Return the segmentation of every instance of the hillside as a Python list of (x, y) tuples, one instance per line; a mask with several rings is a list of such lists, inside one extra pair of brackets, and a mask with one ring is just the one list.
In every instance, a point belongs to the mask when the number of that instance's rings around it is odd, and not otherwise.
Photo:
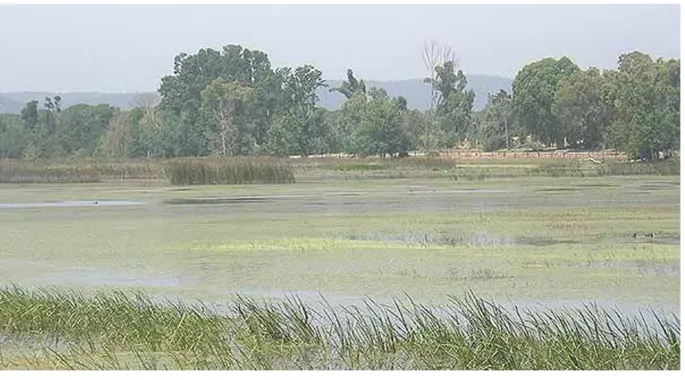
[(26, 103), (32, 100), (37, 100), (42, 105), (46, 97), (53, 97), (59, 94), (62, 98), (62, 108), (67, 108), (73, 105), (80, 104), (87, 104), (91, 105), (106, 104), (123, 109), (129, 109), (135, 107), (136, 103), (136, 97), (144, 93), (110, 93), (88, 92), (70, 92), (61, 94), (48, 92), (14, 92), (10, 93), (4, 93), (0, 94), (0, 113), (11, 113), (18, 114)]
[(24, 104), (12, 98), (11, 95), (0, 94), (0, 114), (4, 114), (7, 113), (12, 114), (16, 114), (20, 113), (21, 109), (22, 109)]
[[(430, 102), (429, 86), (423, 83), (421, 79), (412, 79), (397, 81), (366, 81), (367, 88), (376, 87), (384, 88), (391, 97), (403, 95), (407, 100), (409, 108), (414, 109), (425, 110), (429, 108)], [(130, 109), (136, 105), (136, 97), (144, 93), (109, 93), (87, 92), (62, 93), (62, 107), (66, 108), (76, 104), (88, 104), (92, 105), (107, 104), (124, 109)], [(470, 75), (468, 79), (468, 88), (473, 89), (476, 94), (476, 99), (474, 105), (474, 110), (481, 110), (487, 103), (487, 95), (503, 89), (510, 91), (512, 80), (508, 78), (484, 75)], [(41, 104), (46, 97), (54, 97), (57, 93), (39, 92), (15, 92), (0, 94), (0, 114), (5, 113), (18, 114), (26, 103), (32, 100), (38, 100)], [(331, 92), (326, 88), (320, 88), (318, 93), (320, 100), (318, 105), (330, 109), (337, 109), (344, 103), (344, 97), (336, 92)], [(331, 87), (340, 85), (340, 80), (330, 80), (325, 82)]]

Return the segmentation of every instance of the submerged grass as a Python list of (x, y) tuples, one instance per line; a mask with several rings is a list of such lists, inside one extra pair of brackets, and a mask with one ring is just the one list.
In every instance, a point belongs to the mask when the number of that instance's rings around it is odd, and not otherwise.
[[(680, 369), (680, 338), (678, 317), (649, 316), (654, 320), (648, 323), (645, 316), (630, 318), (591, 305), (577, 310), (536, 312), (517, 309), (511, 311), (470, 294), (462, 298), (452, 298), (448, 306), (439, 309), (397, 300), (391, 305), (381, 305), (369, 300), (360, 308), (333, 307), (324, 301), (320, 308), (309, 306), (294, 297), (280, 302), (261, 302), (238, 296), (229, 305), (230, 314), (222, 316), (204, 306), (190, 306), (169, 301), (155, 302), (143, 294), (116, 292), (87, 297), (77, 293), (56, 289), (28, 290), (13, 287), (0, 289), (0, 335), (10, 342), (0, 345), (0, 368), (135, 369), (669, 369)], [(40, 341), (40, 349), (27, 350), (29, 338)], [(64, 343), (60, 346), (49, 342), (47, 336)]]

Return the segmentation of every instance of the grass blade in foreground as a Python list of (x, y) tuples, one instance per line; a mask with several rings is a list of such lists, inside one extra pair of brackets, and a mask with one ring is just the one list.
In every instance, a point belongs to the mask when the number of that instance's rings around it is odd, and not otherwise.
[(296, 299), (279, 302), (261, 302), (238, 296), (229, 304), (232, 315), (221, 315), (205, 306), (191, 306), (169, 301), (155, 301), (141, 293), (129, 292), (100, 293), (90, 297), (65, 289), (42, 289), (31, 291), (17, 287), (0, 289), (0, 334), (5, 342), (0, 344), (0, 368), (61, 369), (458, 369), (667, 369), (680, 369), (680, 343), (679, 318), (653, 315), (655, 323), (648, 323), (644, 316), (632, 318), (591, 306), (576, 310), (536, 312), (516, 309), (512, 312), (468, 293), (464, 298), (453, 298), (446, 307), (436, 309), (398, 300), (388, 307), (369, 300), (364, 308), (335, 308), (326, 304), (319, 310)]

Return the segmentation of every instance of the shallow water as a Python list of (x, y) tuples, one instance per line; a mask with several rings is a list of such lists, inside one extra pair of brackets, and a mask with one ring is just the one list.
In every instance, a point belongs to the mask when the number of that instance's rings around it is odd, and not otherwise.
[(57, 270), (39, 277), (38, 282), (47, 283), (54, 285), (99, 286), (105, 286), (119, 288), (136, 288), (143, 287), (166, 288), (178, 288), (184, 285), (192, 285), (190, 279), (178, 276), (160, 277), (155, 277), (143, 276), (100, 268), (68, 268), (70, 269)]
[[(295, 200), (303, 201), (308, 204), (321, 204), (336, 197), (344, 197), (365, 196), (370, 195), (377, 197), (397, 196), (406, 195), (410, 196), (425, 195), (464, 194), (479, 194), (477, 193), (492, 194), (509, 193), (512, 191), (506, 190), (480, 189), (413, 189), (406, 191), (373, 191), (324, 192), (315, 196), (309, 195), (284, 194), (264, 196), (220, 197), (209, 197), (177, 198), (165, 200), (164, 203), (175, 205), (185, 205), (242, 204)], [(343, 201), (344, 204), (352, 204), (348, 201)], [(361, 202), (354, 202), (355, 205)]]
[(143, 205), (145, 202), (133, 201), (82, 201), (60, 201), (52, 202), (30, 203), (0, 203), (0, 209), (14, 209), (37, 208), (60, 207), (96, 207), (119, 206), (126, 206)]
[[(557, 263), (555, 257), (567, 252), (574, 257), (603, 257), (615, 249), (626, 253), (626, 247), (650, 257), (673, 259), (678, 250), (677, 216), (669, 211), (679, 209), (679, 197), (673, 192), (631, 198), (624, 191), (602, 192), (592, 189), (555, 194), (536, 191), (537, 186), (525, 184), (505, 190), (478, 189), (487, 184), (470, 184), (468, 188), (448, 188), (452, 183), (425, 181), (399, 181), (381, 185), (358, 183), (317, 187), (317, 183), (287, 186), (204, 187), (172, 189), (180, 192), (146, 196), (126, 195), (126, 201), (107, 200), (104, 190), (69, 192), (69, 197), (92, 200), (38, 203), (47, 198), (28, 195), (3, 199), (26, 203), (0, 203), (0, 270), (0, 284), (13, 282), (23, 286), (136, 289), (162, 296), (196, 298), (222, 306), (235, 294), (277, 300), (293, 295), (316, 307), (324, 298), (331, 304), (364, 306), (363, 295), (370, 294), (379, 303), (392, 304), (385, 296), (402, 295), (405, 290), (420, 303), (448, 304), (447, 294), (462, 296), (464, 288), (472, 288), (476, 294), (524, 307), (581, 305), (592, 300), (582, 297), (608, 298), (597, 302), (632, 315), (641, 308), (659, 308), (679, 313), (679, 301), (673, 295), (677, 292), (679, 267), (631, 263), (625, 270), (617, 264)], [(562, 214), (554, 227), (532, 217), (536, 213), (554, 213), (568, 209), (574, 220), (568, 223)], [(543, 185), (553, 189), (583, 186), (551, 179)], [(549, 267), (521, 265), (529, 255), (532, 262), (552, 263)], [(589, 217), (586, 222), (574, 214), (581, 207)], [(126, 191), (163, 192), (170, 189), (126, 189)], [(500, 219), (498, 212), (512, 213), (512, 221)], [(427, 247), (408, 247), (405, 243), (425, 243)], [(566, 226), (576, 227), (575, 234), (565, 232)], [(621, 212), (619, 220), (612, 217), (613, 210)], [(645, 207), (653, 205), (658, 211), (653, 214)], [(648, 220), (636, 211), (647, 210)], [(607, 219), (597, 210), (607, 210)], [(638, 186), (631, 182), (622, 188)]]
[[(40, 277), (37, 283), (71, 287), (106, 287), (115, 289), (132, 290), (143, 288), (153, 288), (158, 290), (152, 295), (153, 299), (180, 301), (190, 305), (199, 305), (197, 300), (174, 295), (185, 288), (197, 285), (197, 279), (187, 276), (153, 276), (139, 275), (103, 268), (87, 267), (55, 270)], [(357, 308), (363, 311), (369, 303), (392, 307), (395, 301), (406, 306), (412, 301), (405, 297), (362, 297), (345, 294), (312, 290), (289, 290), (249, 287), (229, 289), (204, 289), (209, 297), (203, 297), (203, 304), (219, 314), (230, 315), (229, 302), (237, 296), (246, 297), (257, 301), (280, 302), (290, 300), (298, 300), (318, 311), (331, 308), (335, 311), (341, 311), (347, 308)], [(597, 306), (608, 311), (616, 310), (624, 317), (633, 318), (644, 314), (648, 321), (653, 317), (653, 312), (661, 316), (680, 315), (680, 305), (665, 303), (641, 304), (629, 301), (620, 301), (608, 299), (545, 299), (537, 300), (489, 299), (512, 313), (515, 309), (535, 311), (583, 309), (587, 306)], [(440, 309), (452, 303), (450, 295), (442, 300), (433, 299), (429, 301), (421, 299), (415, 301), (441, 314)], [(455, 295), (457, 299), (461, 299), (460, 295)]]
[[(312, 308), (314, 312), (333, 311), (339, 317), (344, 320), (347, 312), (358, 310), (363, 316), (372, 317), (369, 307), (375, 310), (379, 308), (394, 310), (397, 304), (411, 309), (413, 302), (425, 307), (436, 315), (446, 319), (454, 317), (453, 311), (457, 301), (463, 300), (462, 296), (449, 297), (441, 301), (435, 301), (427, 302), (419, 300), (412, 300), (405, 297), (391, 298), (380, 298), (354, 297), (332, 293), (323, 293), (309, 290), (287, 291), (260, 289), (241, 289), (226, 296), (232, 300), (237, 296), (254, 300), (258, 303), (265, 302), (273, 303), (299, 301)], [(567, 313), (597, 308), (615, 316), (616, 312), (623, 318), (628, 319), (643, 318), (650, 325), (658, 328), (657, 317), (670, 320), (673, 316), (680, 318), (680, 309), (678, 305), (658, 303), (647, 305), (642, 305), (629, 301), (577, 299), (521, 300), (486, 299), (486, 302), (491, 302), (514, 316), (517, 310), (525, 317), (526, 313), (544, 313), (549, 311)], [(217, 301), (201, 304), (214, 312), (223, 315), (233, 315), (228, 298), (225, 302)], [(171, 298), (190, 305), (200, 306), (197, 301), (179, 298)], [(169, 299), (159, 294), (156, 299)]]

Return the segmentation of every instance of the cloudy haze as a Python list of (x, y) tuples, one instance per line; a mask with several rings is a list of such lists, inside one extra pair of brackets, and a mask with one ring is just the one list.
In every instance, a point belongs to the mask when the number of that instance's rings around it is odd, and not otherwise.
[(528, 62), (549, 56), (558, 57), (566, 55), (583, 67), (614, 68), (620, 53), (639, 50), (657, 57), (679, 57), (679, 5), (645, 5), (525, 5), (357, 6), (347, 5), (173, 6), (169, 5), (149, 6), (22, 6), (2, 5), (0, 11), (0, 92), (23, 91), (155, 91), (163, 75), (170, 73), (175, 55), (181, 52), (194, 52), (203, 47), (219, 48), (230, 43), (267, 52), (274, 66), (296, 66), (309, 63), (320, 69), (328, 79), (342, 78), (349, 66), (359, 77), (380, 80), (420, 78), (426, 74), (421, 59), (421, 47), (426, 39), (435, 39), (456, 49), (460, 67), (468, 74), (486, 74), (513, 77), (520, 68)]

